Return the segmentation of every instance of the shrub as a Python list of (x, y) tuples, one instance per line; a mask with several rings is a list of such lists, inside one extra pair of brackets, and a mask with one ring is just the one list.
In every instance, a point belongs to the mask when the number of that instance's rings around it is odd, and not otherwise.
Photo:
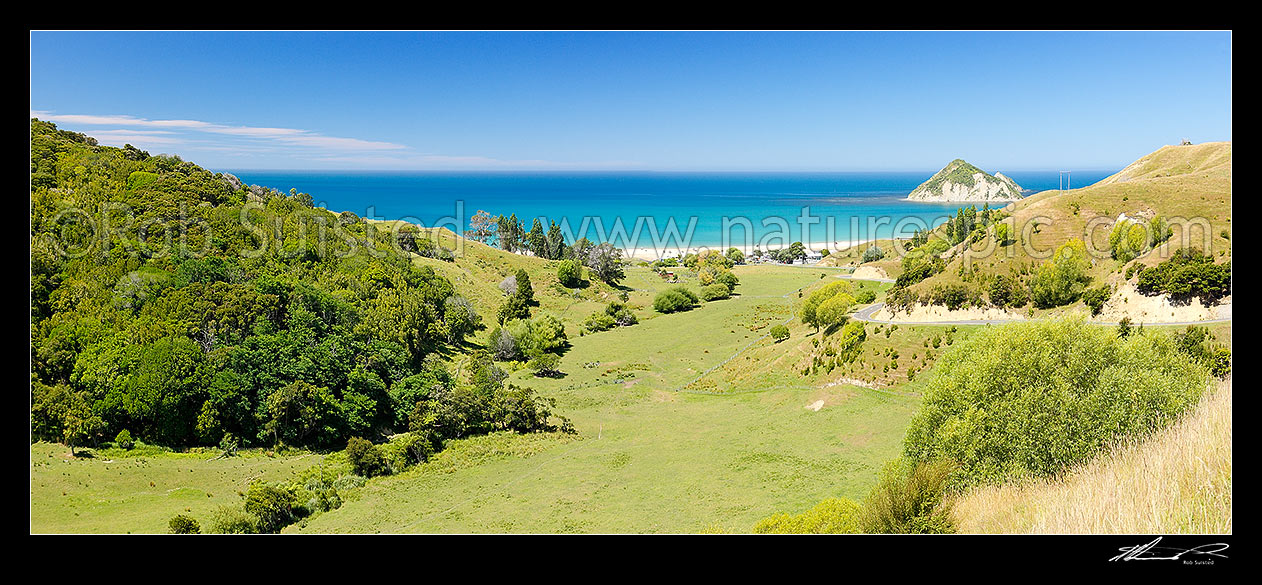
[(884, 251), (877, 245), (872, 245), (865, 250), (862, 259), (862, 263), (867, 263), (881, 260), (885, 255)]
[(866, 338), (866, 333), (865, 324), (860, 321), (852, 321), (845, 324), (841, 331), (839, 344), (837, 352), (839, 359), (847, 363), (852, 362), (857, 358), (862, 350), (862, 345)]
[(1152, 268), (1146, 268), (1140, 271), (1136, 286), (1140, 293), (1149, 295), (1167, 293), (1176, 298), (1200, 297), (1204, 302), (1213, 302), (1223, 296), (1230, 294), (1231, 272), (1230, 262), (1220, 265), (1214, 264), (1212, 256), (1201, 254), (1198, 250), (1187, 248), (1179, 250), (1169, 259)]
[(888, 463), (880, 475), (878, 483), (864, 501), (861, 519), (862, 532), (885, 534), (935, 534), (952, 533), (956, 531), (951, 519), (949, 501), (946, 497), (948, 482), (955, 465), (947, 460), (939, 460), (915, 462), (903, 457)]
[(777, 342), (790, 338), (790, 334), (788, 328), (782, 324), (773, 326), (770, 330), (770, 336)]
[(1090, 265), (1090, 260), (1087, 254), (1085, 244), (1079, 239), (1075, 238), (1068, 241), (1057, 249), (1052, 259), (1040, 266), (1031, 282), (1032, 298), (1038, 308), (1049, 308), (1068, 304), (1077, 300), (1084, 289), (1088, 279), (1086, 272)]
[(862, 509), (858, 503), (844, 498), (833, 498), (825, 500), (810, 510), (799, 515), (779, 514), (761, 520), (753, 527), (753, 532), (759, 534), (853, 534), (861, 532), (862, 527), (861, 523)]
[(950, 310), (956, 310), (964, 306), (970, 302), (972, 295), (970, 290), (967, 286), (960, 284), (938, 284), (930, 291), (930, 300), (931, 304), (943, 305)]
[(653, 304), (654, 309), (661, 313), (671, 313), (691, 309), (697, 304), (699, 300), (697, 296), (689, 290), (681, 286), (677, 286), (664, 290), (655, 297)]
[(209, 532), (217, 534), (252, 534), (257, 531), (254, 518), (239, 507), (227, 505), (220, 507), (213, 512)]
[(1092, 315), (1098, 315), (1102, 310), (1104, 304), (1111, 295), (1111, 288), (1107, 285), (1101, 285), (1103, 286), (1087, 290), (1083, 295), (1083, 301), (1091, 310)]
[(614, 301), (609, 303), (605, 309), (605, 314), (611, 317), (620, 326), (629, 326), (638, 323), (638, 319), (633, 312), (628, 306), (621, 302)]
[(727, 299), (731, 297), (731, 290), (724, 284), (716, 281), (716, 283), (703, 287), (701, 291), (700, 297), (707, 302), (718, 300)]
[(357, 475), (371, 477), (388, 473), (385, 457), (377, 446), (368, 440), (357, 437), (352, 437), (348, 441), (345, 451), (348, 460)]
[(1149, 242), (1149, 235), (1145, 226), (1133, 221), (1123, 220), (1116, 223), (1110, 234), (1109, 241), (1112, 257), (1123, 263), (1128, 262), (1141, 254), (1146, 248)]
[(200, 524), (192, 517), (185, 515), (176, 515), (170, 519), (168, 525), (170, 534), (201, 534)]
[[(803, 323), (814, 326), (817, 330), (841, 321), (833, 320), (842, 317), (849, 308), (849, 305), (854, 303), (854, 298), (851, 294), (853, 290), (851, 283), (843, 280), (838, 280), (813, 291), (805, 300), (802, 307), (799, 311), (799, 316)], [(821, 315), (820, 310), (824, 303), (839, 295), (845, 295), (845, 298), (830, 306), (826, 320), (825, 315)], [(840, 315), (837, 314), (840, 308)]]
[(1004, 307), (1010, 303), (1012, 299), (1012, 280), (1003, 275), (997, 275), (991, 283), (988, 293), (990, 303), (995, 306), (1000, 308)]
[(616, 324), (615, 318), (603, 312), (597, 312), (590, 315), (582, 324), (583, 331), (592, 332), (604, 331), (613, 328)]
[(129, 431), (123, 428), (117, 435), (114, 442), (117, 447), (126, 450), (130, 450), (136, 445)]
[(558, 278), (562, 285), (571, 288), (575, 288), (580, 286), (582, 282), (582, 274), (581, 265), (574, 259), (560, 261), (557, 271)]
[(1019, 476), (1051, 476), (1090, 458), (1116, 440), (1143, 435), (1166, 424), (1197, 402), (1209, 376), (1205, 368), (1177, 350), (1168, 335), (1149, 332), (1119, 338), (1106, 329), (1090, 326), (1080, 318), (984, 327), (940, 357), (925, 390), (924, 404), (907, 431), (904, 452), (916, 462), (947, 458), (960, 463), (962, 476), (968, 482), (998, 481)]
[(255, 481), (248, 489), (244, 506), (245, 511), (255, 518), (254, 525), (258, 532), (265, 533), (276, 533), (285, 526), (293, 522), (295, 518), (294, 512), (295, 496), (292, 490), (284, 486)]
[(875, 301), (876, 297), (876, 293), (870, 289), (864, 288), (855, 293), (855, 302), (859, 304), (869, 304)]
[(527, 364), (530, 369), (534, 371), (536, 376), (545, 377), (555, 377), (561, 374), (558, 368), (560, 360), (559, 356), (550, 353), (546, 353), (537, 349), (532, 349), (530, 353), (531, 358)]

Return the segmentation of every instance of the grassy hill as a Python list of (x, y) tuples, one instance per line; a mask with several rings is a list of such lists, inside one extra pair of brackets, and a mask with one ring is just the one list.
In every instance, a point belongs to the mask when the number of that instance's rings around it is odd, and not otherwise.
[(1217, 390), (1206, 395), (1199, 406), (1181, 421), (1140, 443), (1126, 445), (1072, 472), (1062, 479), (977, 489), (964, 495), (953, 507), (962, 532), (995, 533), (1230, 533), (1232, 529), (1231, 503), (1232, 499), (1231, 380), (1221, 382)]
[[(1189, 245), (1210, 252), (1218, 263), (1231, 260), (1231, 145), (1228, 141), (1196, 145), (1164, 147), (1094, 185), (1076, 189), (1044, 191), (1002, 208), (1011, 215), (1002, 222), (1010, 225), (1014, 235), (1010, 244), (1000, 245), (995, 236), (995, 226), (991, 226), (981, 240), (959, 248), (942, 272), (908, 288), (922, 294), (939, 285), (981, 281), (992, 275), (1026, 274), (1046, 260), (1057, 247), (1073, 238), (1083, 239), (1094, 259), (1088, 272), (1093, 287), (1106, 283), (1115, 286), (1126, 281), (1123, 263), (1109, 257), (1109, 235), (1120, 214), (1135, 217), (1161, 216), (1170, 220), (1174, 235), (1166, 242), (1143, 253), (1133, 261), (1142, 266), (1153, 266), (1168, 258), (1175, 250)], [(941, 238), (946, 230), (940, 227), (935, 234)]]

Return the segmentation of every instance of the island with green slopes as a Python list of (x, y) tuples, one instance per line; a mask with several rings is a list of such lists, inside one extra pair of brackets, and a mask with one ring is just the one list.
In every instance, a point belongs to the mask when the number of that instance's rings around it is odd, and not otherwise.
[(1001, 173), (992, 175), (961, 159), (955, 159), (909, 194), (908, 199), (915, 201), (938, 202), (1014, 201), (1022, 199), (1022, 189), (1015, 181)]

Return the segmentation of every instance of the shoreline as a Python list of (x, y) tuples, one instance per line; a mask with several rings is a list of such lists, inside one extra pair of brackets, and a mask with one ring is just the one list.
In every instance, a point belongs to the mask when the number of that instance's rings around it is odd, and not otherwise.
[[(660, 249), (651, 247), (620, 248), (626, 258), (633, 259), (652, 261), (664, 258), (680, 258), (689, 253), (696, 253), (707, 250), (717, 250), (724, 252), (730, 248), (736, 248), (748, 257), (756, 247), (764, 252), (788, 248), (791, 244), (776, 243), (764, 245), (754, 244), (733, 244), (726, 246), (720, 244), (710, 245), (699, 244), (685, 247), (677, 246), (664, 246)], [(838, 241), (826, 244), (802, 242), (807, 250), (817, 252), (827, 248), (831, 254), (875, 241), (873, 238), (862, 239)]]

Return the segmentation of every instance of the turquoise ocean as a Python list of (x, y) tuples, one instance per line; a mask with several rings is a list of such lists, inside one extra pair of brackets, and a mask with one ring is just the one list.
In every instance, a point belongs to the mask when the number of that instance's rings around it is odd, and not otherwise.
[[(291, 188), (311, 194), (318, 206), (379, 219), (404, 219), (427, 226), (468, 229), (469, 218), (480, 209), (494, 215), (515, 213), (529, 230), (533, 218), (540, 217), (546, 230), (551, 220), (561, 225), (569, 242), (583, 236), (595, 242), (607, 241), (626, 248), (764, 245), (769, 248), (793, 241), (804, 241), (817, 248), (861, 240), (909, 236), (916, 228), (937, 226), (963, 204), (913, 203), (904, 197), (934, 172), (693, 173), (687, 172), (433, 172), (228, 170), (243, 181), (289, 192)], [(1057, 171), (1004, 172), (1030, 193), (1061, 187)], [(1114, 170), (1074, 171), (1071, 186), (1083, 187), (1110, 175)]]

